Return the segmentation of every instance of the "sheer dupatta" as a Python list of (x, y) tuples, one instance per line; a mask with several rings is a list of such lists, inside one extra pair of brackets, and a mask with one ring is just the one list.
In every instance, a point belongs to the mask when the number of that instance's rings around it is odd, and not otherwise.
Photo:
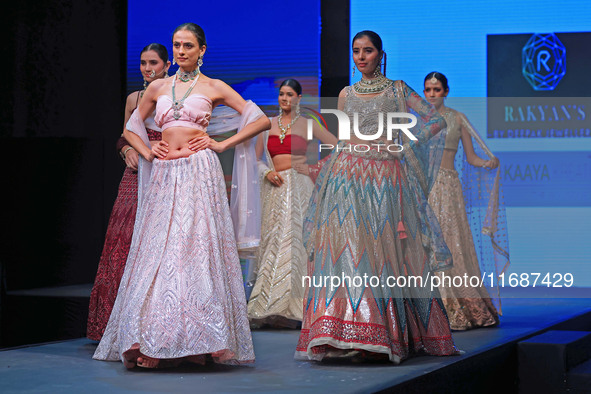
[[(507, 270), (510, 263), (508, 234), (504, 201), (502, 187), (500, 182), (501, 174), (501, 166), (494, 170), (474, 166), (469, 164), (462, 143), (458, 147), (459, 154), (455, 157), (455, 167), (460, 177), (468, 221), (470, 225), (481, 272), (486, 274), (485, 283), (490, 284), (492, 279), (489, 275), (494, 274), (493, 286), (489, 289), (500, 315), (502, 313), (498, 283), (498, 277)], [(480, 157), (486, 157), (492, 160), (494, 156), (481, 137), (468, 120), (464, 114), (458, 112), (458, 121), (463, 129), (467, 130), (471, 136), (474, 152)]]
[(446, 122), (433, 106), (426, 101), (403, 81), (397, 79), (394, 83), (396, 98), (402, 106), (401, 111), (416, 115), (417, 123), (411, 130), (418, 140), (413, 142), (404, 133), (400, 133), (402, 141), (404, 157), (402, 161), (407, 175), (410, 192), (414, 195), (420, 214), (421, 228), (423, 232), (425, 242), (423, 246), (429, 250), (429, 264), (432, 271), (438, 271), (446, 269), (452, 266), (452, 258), (451, 253), (445, 243), (436, 217), (428, 203), (428, 195), (437, 177), (439, 170), (447, 133)]
[[(394, 82), (394, 96), (399, 110), (403, 112), (409, 112), (417, 116), (417, 124), (409, 130), (417, 137), (418, 141), (412, 141), (401, 132), (399, 137), (404, 148), (402, 161), (408, 178), (409, 193), (413, 195), (420, 214), (420, 227), (425, 241), (423, 246), (428, 249), (429, 265), (432, 271), (437, 271), (449, 268), (452, 264), (451, 253), (444, 242), (438, 222), (427, 201), (429, 192), (437, 177), (445, 144), (446, 126), (444, 118), (438, 113), (434, 107), (424, 100), (411, 88), (402, 81), (398, 80)], [(303, 239), (309, 258), (313, 259), (314, 249), (314, 240), (318, 226), (316, 216), (319, 197), (324, 195), (327, 183), (327, 175), (331, 170), (339, 151), (346, 145), (346, 141), (339, 141), (338, 146), (324, 159), (318, 163), (320, 168), (315, 184), (315, 188), (303, 225)]]
[[(255, 139), (249, 139), (235, 147), (231, 189), (230, 208), (236, 240), (241, 257), (250, 257), (259, 245), (260, 241), (260, 222), (261, 218), (260, 189), (255, 148)], [(213, 110), (212, 115), (207, 131), (208, 135), (213, 136), (235, 130), (239, 133), (249, 124), (266, 115), (253, 102), (248, 100), (241, 114), (229, 107), (217, 107)], [(138, 171), (138, 213), (142, 208), (142, 202), (149, 183), (151, 168), (152, 164), (140, 156)], [(136, 109), (127, 123), (126, 128), (140, 137), (147, 147), (151, 147), (144, 124)]]
[(267, 147), (269, 135), (270, 130), (266, 130), (261, 133), (257, 138), (262, 138), (263, 146), (263, 151), (260, 157), (257, 158), (257, 164), (259, 179), (261, 183), (265, 181), (264, 176), (266, 171), (274, 171), (274, 165), (271, 157)]

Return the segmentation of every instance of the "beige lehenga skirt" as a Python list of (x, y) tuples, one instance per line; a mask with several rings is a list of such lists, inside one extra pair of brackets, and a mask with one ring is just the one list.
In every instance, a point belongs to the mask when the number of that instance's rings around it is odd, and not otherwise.
[(291, 169), (279, 172), (284, 181), (283, 186), (277, 187), (264, 180), (261, 187), (262, 213), (261, 241), (256, 264), (256, 280), (248, 304), (248, 315), (254, 327), (266, 324), (277, 326), (294, 327), (302, 320), (303, 306), (303, 288), (300, 280), (306, 273), (307, 260), (302, 238), (302, 223), (314, 185), (309, 177)]
[[(440, 168), (438, 176), (429, 196), (429, 202), (439, 222), (445, 241), (453, 256), (453, 268), (437, 275), (443, 277), (474, 276), (481, 277), (481, 272), (469, 224), (467, 218), (462, 189), (458, 174), (455, 170)], [(499, 323), (498, 313), (491, 300), (490, 296), (485, 287), (457, 286), (451, 286), (439, 287), (443, 303), (447, 312), (451, 328), (455, 330), (464, 330), (472, 328), (495, 325)]]

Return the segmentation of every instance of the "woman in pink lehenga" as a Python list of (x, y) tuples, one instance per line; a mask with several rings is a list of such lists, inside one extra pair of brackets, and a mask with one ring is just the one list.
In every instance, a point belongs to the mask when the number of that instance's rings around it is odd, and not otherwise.
[[(100, 259), (95, 282), (91, 293), (87, 329), (87, 338), (98, 341), (101, 339), (110, 316), (117, 294), (121, 278), (123, 274), (132, 238), (137, 206), (138, 180), (138, 153), (122, 136), (117, 143), (117, 150), (127, 166), (120, 183), (118, 192), (109, 221), (102, 253)], [(144, 94), (148, 84), (157, 79), (168, 77), (167, 71), (170, 66), (167, 49), (162, 44), (152, 43), (141, 50), (140, 70), (144, 78), (144, 90), (132, 92), (127, 98), (124, 125), (128, 121), (132, 113), (137, 107)], [(153, 114), (144, 121), (148, 136), (152, 144), (161, 139), (161, 129), (155, 124)]]
[[(424, 95), (445, 119), (447, 124), (447, 134), (440, 169), (435, 183), (429, 195), (429, 203), (438, 219), (445, 241), (452, 253), (453, 259), (453, 269), (443, 272), (446, 277), (482, 277), (481, 267), (488, 273), (500, 274), (508, 265), (509, 259), (504, 222), (504, 209), (499, 199), (500, 189), (499, 181), (500, 173), (489, 171), (499, 167), (499, 161), (490, 151), (464, 114), (444, 105), (444, 99), (449, 93), (448, 79), (440, 72), (431, 72), (424, 79)], [(497, 325), (499, 321), (498, 313), (485, 287), (459, 286), (440, 286), (440, 290), (452, 329), (458, 330)], [(454, 163), (461, 139), (463, 151), (461, 165), (461, 180), (458, 175)], [(476, 250), (470, 223), (476, 227), (475, 235), (479, 241), (479, 254)], [(485, 160), (475, 153), (476, 148), (480, 149), (481, 154), (488, 156)], [(482, 233), (489, 237), (488, 248), (483, 240)], [(466, 196), (471, 204), (465, 207)], [(468, 220), (466, 207), (472, 219)]]
[[(256, 157), (249, 139), (270, 126), (269, 119), (251, 102), (247, 102), (223, 81), (211, 79), (200, 73), (200, 67), (206, 49), (205, 34), (199, 26), (188, 22), (178, 27), (173, 34), (173, 55), (180, 68), (174, 77), (157, 81), (149, 86), (141, 103), (128, 122), (124, 135), (141, 156), (138, 214), (129, 255), (113, 311), (103, 337), (94, 355), (99, 360), (122, 360), (128, 368), (136, 366), (151, 368), (174, 365), (184, 360), (202, 363), (209, 354), (215, 362), (230, 364), (249, 363), (255, 361), (247, 314), (237, 244), (249, 244), (242, 237), (246, 226), (261, 226), (245, 202), (250, 192), (256, 198), (259, 194), (256, 185)], [(216, 142), (208, 136), (208, 129), (213, 108), (223, 104), (241, 113), (238, 133), (222, 142)], [(216, 153), (236, 146), (232, 208), (228, 204), (222, 169)], [(155, 109), (155, 122), (162, 128), (162, 141), (150, 149), (143, 122)], [(151, 162), (151, 172), (145, 169)]]

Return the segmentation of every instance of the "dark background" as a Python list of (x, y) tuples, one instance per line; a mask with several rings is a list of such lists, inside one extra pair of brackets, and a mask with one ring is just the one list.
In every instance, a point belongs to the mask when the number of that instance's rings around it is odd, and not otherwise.
[(114, 145), (122, 129), (125, 92), (126, 1), (52, 0), (40, 3), (29, 0), (19, 2), (10, 2), (3, 6), (4, 52), (8, 71), (3, 79), (0, 130), (6, 167), (3, 185), (3, 207), (0, 218), (2, 225), (0, 259), (5, 271), (5, 282), (8, 290), (92, 282), (96, 270), (108, 219), (124, 165), (116, 155)]

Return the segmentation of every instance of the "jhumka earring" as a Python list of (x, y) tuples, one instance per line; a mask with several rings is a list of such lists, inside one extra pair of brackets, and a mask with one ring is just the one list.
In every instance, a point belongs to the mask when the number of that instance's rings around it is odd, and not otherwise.
[(173, 57), (172, 65), (176, 65), (176, 58)]
[(144, 90), (147, 89), (148, 84), (145, 78), (144, 77), (143, 88)]
[(353, 66), (352, 69), (352, 76), (356, 75), (355, 74), (355, 66)]

